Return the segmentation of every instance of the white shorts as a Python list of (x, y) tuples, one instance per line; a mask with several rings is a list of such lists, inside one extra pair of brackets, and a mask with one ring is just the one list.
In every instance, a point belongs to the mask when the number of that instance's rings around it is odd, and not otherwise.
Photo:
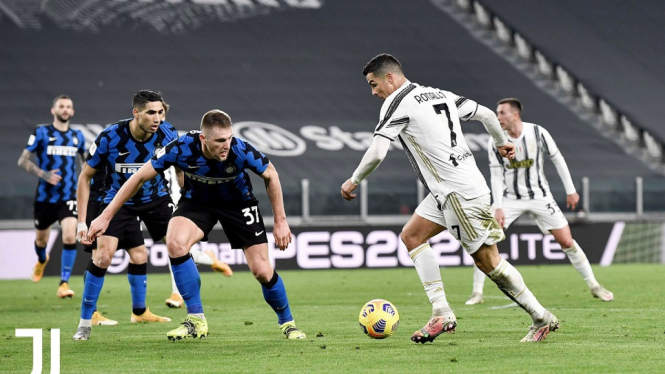
[(503, 197), (503, 209), (505, 216), (505, 221), (504, 228), (508, 228), (518, 217), (525, 213), (531, 213), (540, 229), (544, 234), (548, 234), (550, 230), (560, 229), (568, 225), (567, 220), (555, 201), (551, 196), (538, 198), (528, 200), (524, 199), (519, 200)]
[(506, 239), (503, 231), (490, 213), (490, 194), (467, 200), (455, 193), (449, 194), (444, 202), (440, 202), (430, 193), (416, 209), (415, 213), (421, 217), (446, 228), (461, 244), (468, 254), (474, 254), (483, 244), (491, 245)]

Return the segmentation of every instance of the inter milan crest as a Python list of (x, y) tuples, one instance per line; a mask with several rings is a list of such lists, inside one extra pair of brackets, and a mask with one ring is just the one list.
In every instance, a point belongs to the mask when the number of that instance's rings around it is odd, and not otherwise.
[(235, 166), (232, 165), (228, 166), (225, 170), (225, 171), (227, 174), (231, 174), (235, 172), (236, 170)]

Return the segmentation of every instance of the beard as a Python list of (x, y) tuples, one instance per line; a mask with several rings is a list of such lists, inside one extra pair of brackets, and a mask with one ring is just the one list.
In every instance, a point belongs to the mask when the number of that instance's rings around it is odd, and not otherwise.
[(56, 116), (57, 120), (64, 123), (68, 122), (71, 118), (71, 116), (69, 116), (66, 118), (65, 119), (62, 115), (56, 114)]

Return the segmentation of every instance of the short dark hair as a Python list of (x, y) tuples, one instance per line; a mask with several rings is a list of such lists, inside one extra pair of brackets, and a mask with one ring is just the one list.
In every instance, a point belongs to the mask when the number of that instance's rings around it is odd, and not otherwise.
[(160, 102), (164, 103), (164, 100), (160, 91), (156, 91), (144, 89), (139, 91), (134, 94), (133, 99), (133, 108), (138, 109), (143, 109), (147, 103), (152, 102)]
[(400, 62), (393, 56), (389, 54), (380, 54), (371, 59), (365, 66), (363, 70), (363, 76), (367, 76), (367, 74), (372, 73), (376, 75), (382, 76), (389, 72), (398, 73), (403, 74), (402, 66)]
[(59, 100), (64, 99), (72, 100), (69, 96), (65, 94), (62, 94), (58, 96), (53, 100), (53, 102), (52, 106), (55, 107), (56, 104)]
[(509, 104), (512, 108), (516, 109), (521, 115), (523, 108), (522, 103), (516, 98), (506, 98), (499, 100), (496, 105), (505, 104)]
[(230, 116), (226, 113), (218, 109), (214, 109), (205, 113), (201, 121), (201, 131), (207, 130), (213, 128), (213, 127), (228, 128), (232, 126), (232, 121)]

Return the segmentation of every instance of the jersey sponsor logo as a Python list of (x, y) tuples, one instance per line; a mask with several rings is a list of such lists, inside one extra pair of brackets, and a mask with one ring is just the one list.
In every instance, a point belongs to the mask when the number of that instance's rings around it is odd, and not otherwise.
[(432, 100), (444, 99), (446, 97), (440, 92), (423, 92), (425, 93), (418, 94), (413, 96), (417, 103), (423, 103)]
[(186, 176), (187, 176), (193, 181), (195, 181), (199, 183), (213, 185), (218, 184), (222, 184), (227, 183), (232, 181), (237, 178), (234, 175), (233, 177), (215, 178), (203, 176), (198, 175), (187, 172), (184, 172)]
[(144, 164), (145, 163), (116, 163), (115, 166), (115, 171), (119, 173), (129, 174), (133, 174), (137, 172)]
[(532, 159), (528, 159), (519, 161), (515, 160), (510, 160), (509, 164), (506, 164), (506, 168), (508, 169), (523, 168), (529, 168), (533, 166), (534, 164), (534, 160)]
[(50, 144), (47, 148), (47, 155), (60, 156), (72, 157), (76, 156), (77, 150), (79, 150), (75, 147), (69, 146), (50, 146)]

